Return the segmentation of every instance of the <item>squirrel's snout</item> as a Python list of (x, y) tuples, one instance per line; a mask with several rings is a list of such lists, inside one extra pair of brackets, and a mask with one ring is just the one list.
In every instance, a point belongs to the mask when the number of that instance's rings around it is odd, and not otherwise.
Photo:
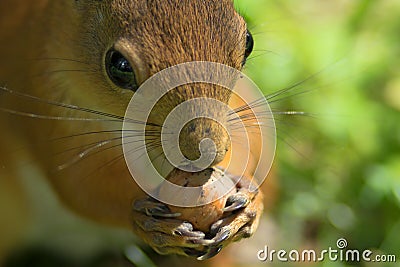
[(190, 161), (198, 161), (199, 159), (203, 159), (209, 163), (207, 167), (211, 167), (216, 165), (224, 159), (230, 146), (230, 139), (227, 130), (217, 121), (207, 118), (196, 118), (185, 125), (179, 135), (179, 143), (182, 154)]

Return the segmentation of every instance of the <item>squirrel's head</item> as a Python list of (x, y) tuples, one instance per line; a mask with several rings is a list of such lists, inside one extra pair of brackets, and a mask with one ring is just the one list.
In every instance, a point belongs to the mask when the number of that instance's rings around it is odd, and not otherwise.
[[(73, 92), (74, 102), (112, 114), (123, 115), (128, 104), (135, 92), (148, 78), (162, 70), (185, 62), (202, 61), (214, 62), (226, 65), (238, 70), (242, 68), (253, 47), (253, 41), (244, 20), (235, 10), (233, 0), (77, 0), (69, 2), (68, 7), (72, 9), (73, 21), (61, 21), (69, 25), (70, 32), (59, 32), (59, 44), (69, 48), (60, 50), (77, 60), (76, 65), (79, 69), (85, 68), (87, 72), (71, 72), (62, 74)], [(190, 160), (200, 157), (199, 142), (204, 138), (210, 138), (215, 142), (217, 154), (212, 165), (218, 164), (224, 157), (230, 146), (230, 141), (227, 131), (214, 119), (201, 118), (190, 121), (181, 131), (179, 141), (183, 155)], [(231, 90), (220, 86), (203, 83), (195, 83), (175, 88), (163, 97), (154, 108), (148, 119), (152, 125), (160, 125), (176, 106), (188, 100), (201, 97), (215, 99), (227, 105), (231, 95)], [(200, 104), (198, 109), (215, 109), (219, 116), (224, 116), (216, 107)], [(156, 130), (150, 127), (151, 140), (160, 135)], [(54, 55), (59, 51), (52, 49), (53, 56), (66, 57), (65, 55)]]

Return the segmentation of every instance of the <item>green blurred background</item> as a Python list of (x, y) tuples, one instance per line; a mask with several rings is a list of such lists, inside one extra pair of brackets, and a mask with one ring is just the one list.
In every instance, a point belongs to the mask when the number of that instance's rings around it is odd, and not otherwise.
[[(333, 1), (311, 0), (236, 0), (238, 9), (248, 22), (256, 40), (255, 53), (248, 63), (246, 71), (267, 94), (302, 81), (300, 85), (271, 106), (279, 110), (292, 110), (309, 112), (310, 116), (278, 116), (277, 122), (279, 141), (276, 168), (279, 191), (277, 202), (266, 215), (276, 225), (271, 240), (275, 240), (273, 249), (336, 248), (336, 241), (340, 238), (346, 238), (350, 249), (370, 249), (377, 253), (397, 255), (397, 265), (386, 263), (380, 266), (400, 266), (400, 62), (400, 0), (339, 0)], [(315, 266), (346, 266), (345, 263), (325, 262)], [(264, 243), (270, 244), (267, 235)]]

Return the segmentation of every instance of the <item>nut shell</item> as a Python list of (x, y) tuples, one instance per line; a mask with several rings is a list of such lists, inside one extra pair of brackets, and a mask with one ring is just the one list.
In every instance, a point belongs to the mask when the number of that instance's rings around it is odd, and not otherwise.
[[(175, 204), (178, 200), (183, 205), (181, 206), (168, 205), (172, 212), (177, 213), (181, 213), (181, 216), (177, 218), (192, 223), (195, 229), (205, 232), (209, 232), (211, 225), (220, 219), (223, 214), (223, 209), (229, 196), (236, 192), (235, 185), (231, 179), (226, 179), (225, 175), (220, 169), (210, 168), (200, 172), (192, 173), (187, 172), (176, 169), (171, 172), (166, 179), (171, 183), (181, 186), (177, 189), (171, 190), (167, 185), (166, 181), (159, 189), (159, 195), (164, 198), (166, 196), (173, 199)], [(187, 187), (196, 187), (200, 190), (198, 195), (189, 195), (185, 192)], [(185, 204), (189, 199), (192, 203), (194, 200), (197, 206), (189, 207)]]

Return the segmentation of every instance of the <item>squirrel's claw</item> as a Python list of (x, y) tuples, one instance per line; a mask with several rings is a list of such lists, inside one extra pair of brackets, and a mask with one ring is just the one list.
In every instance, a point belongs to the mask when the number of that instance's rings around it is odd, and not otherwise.
[(164, 204), (152, 198), (148, 197), (147, 198), (136, 200), (133, 207), (135, 211), (141, 212), (144, 213), (149, 216), (159, 217), (166, 218), (175, 218), (180, 216), (182, 214), (178, 213), (172, 213), (168, 207)]
[(230, 196), (227, 200), (226, 207), (222, 210), (225, 212), (231, 212), (245, 207), (249, 204), (251, 200), (245, 194), (241, 193), (237, 193), (237, 194)]
[(196, 258), (199, 260), (206, 260), (211, 258), (215, 256), (221, 251), (223, 247), (221, 246), (219, 247), (213, 247), (209, 248), (209, 249), (207, 253)]
[(191, 240), (201, 239), (205, 237), (205, 235), (203, 232), (199, 231), (193, 231), (193, 225), (187, 222), (184, 222), (176, 228), (173, 233), (174, 235), (178, 236), (182, 236), (186, 237)]

